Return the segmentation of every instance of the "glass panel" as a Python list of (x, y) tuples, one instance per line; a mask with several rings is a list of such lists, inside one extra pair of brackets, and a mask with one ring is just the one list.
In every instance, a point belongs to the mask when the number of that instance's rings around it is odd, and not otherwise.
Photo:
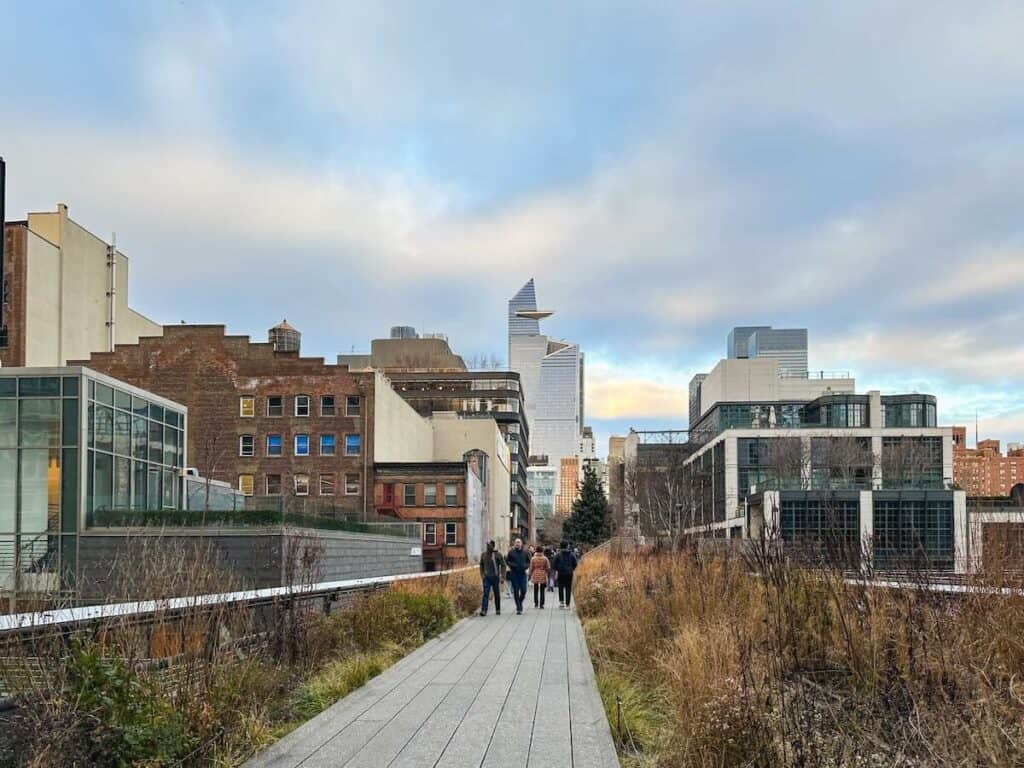
[(168, 466), (174, 466), (177, 452), (177, 430), (167, 425), (164, 429), (163, 463)]
[(19, 395), (22, 397), (47, 397), (51, 396), (60, 397), (60, 379), (56, 377), (33, 377), (19, 379)]
[(94, 415), (95, 447), (101, 450), (112, 451), (113, 445), (113, 410), (105, 406), (96, 406)]
[(97, 511), (110, 509), (112, 500), (113, 482), (113, 460), (111, 456), (98, 452), (90, 451), (93, 462), (92, 473), (92, 487), (93, 509)]
[(128, 458), (114, 457), (113, 494), (113, 507), (118, 510), (125, 510), (129, 508), (130, 504), (130, 462)]
[(160, 501), (161, 497), (160, 490), (160, 469), (148, 468), (147, 493), (147, 507), (151, 510), (156, 510), (160, 509)]
[(148, 423), (146, 419), (136, 416), (133, 419), (133, 449), (132, 454), (135, 459), (146, 459), (148, 456)]
[(118, 408), (123, 409), (127, 411), (132, 409), (132, 400), (130, 394), (119, 390), (114, 390), (114, 405)]
[(174, 411), (170, 409), (165, 409), (164, 416), (164, 423), (168, 425), (174, 426), (178, 426), (178, 414)]
[(60, 446), (60, 399), (28, 399), (20, 401), (20, 419), (19, 428), (21, 445), (25, 447), (39, 447)]
[(11, 447), (17, 447), (17, 409), (18, 401), (13, 399), (0, 400), (0, 448)]
[(79, 379), (76, 377), (64, 377), (63, 382), (63, 395), (66, 397), (77, 397), (79, 394)]
[(149, 460), (158, 463), (162, 462), (163, 452), (163, 428), (159, 423), (153, 422), (149, 422)]
[(141, 462), (136, 461), (132, 462), (133, 478), (132, 510), (145, 510), (147, 506), (146, 484), (147, 474), (147, 465)]
[(74, 448), (67, 448), (63, 450), (61, 504), (61, 530), (65, 532), (72, 532), (77, 531), (78, 515), (78, 478), (79, 474), (78, 457), (78, 450)]
[(68, 398), (63, 400), (62, 441), (64, 445), (69, 446), (78, 445), (80, 428), (79, 417), (79, 399)]
[(120, 411), (114, 411), (114, 432), (113, 447), (114, 453), (123, 456), (131, 456), (131, 424), (132, 418), (130, 414)]
[(15, 528), (15, 520), (17, 481), (17, 450), (0, 450), (0, 532), (13, 532)]
[(23, 450), (21, 456), (20, 479), (21, 511), (21, 531), (32, 533), (55, 529), (59, 513), (60, 483), (59, 452), (44, 450)]
[(109, 405), (113, 405), (113, 392), (112, 388), (106, 385), (96, 382), (95, 387), (95, 399), (100, 402)]
[(0, 397), (15, 397), (17, 393), (17, 379), (13, 378), (0, 378)]
[(176, 495), (175, 491), (174, 474), (172, 470), (163, 470), (162, 475), (163, 495), (162, 493), (163, 503), (163, 508), (174, 508)]
[(185, 466), (185, 457), (184, 459), (185, 452), (183, 432), (179, 431), (177, 435), (177, 450), (175, 466), (180, 468)]
[(135, 396), (133, 399), (133, 412), (139, 416), (148, 416), (149, 403), (145, 399)]
[(154, 420), (163, 422), (164, 412), (163, 407), (151, 403), (149, 411), (149, 417)]

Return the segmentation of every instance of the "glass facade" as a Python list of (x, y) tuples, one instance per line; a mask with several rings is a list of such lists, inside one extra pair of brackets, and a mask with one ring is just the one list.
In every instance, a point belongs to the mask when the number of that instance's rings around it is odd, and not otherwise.
[(783, 494), (780, 499), (779, 519), (780, 535), (789, 550), (809, 560), (853, 564), (859, 562), (861, 552), (860, 507), (858, 496), (841, 494)]
[(73, 588), (76, 568), (77, 534), (83, 522), (91, 526), (97, 513), (105, 510), (166, 508), (178, 505), (180, 467), (184, 465), (185, 412), (136, 396), (136, 392), (93, 377), (81, 368), (43, 369), (48, 375), (25, 375), (33, 369), (7, 369), (0, 371), (0, 591), (22, 593), (54, 593)]
[(950, 570), (954, 567), (953, 501), (952, 494), (932, 495), (922, 493), (916, 494), (904, 492), (897, 494), (876, 493), (873, 503), (873, 554), (875, 567), (882, 569), (891, 568), (922, 568)]

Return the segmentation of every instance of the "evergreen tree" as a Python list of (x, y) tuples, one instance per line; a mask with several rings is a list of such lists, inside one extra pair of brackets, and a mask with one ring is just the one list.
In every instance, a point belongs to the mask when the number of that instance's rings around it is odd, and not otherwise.
[(563, 535), (566, 539), (589, 545), (599, 544), (611, 536), (611, 514), (607, 499), (596, 473), (592, 467), (588, 465), (584, 469), (584, 479), (580, 486), (580, 495), (573, 504), (573, 512), (565, 522)]

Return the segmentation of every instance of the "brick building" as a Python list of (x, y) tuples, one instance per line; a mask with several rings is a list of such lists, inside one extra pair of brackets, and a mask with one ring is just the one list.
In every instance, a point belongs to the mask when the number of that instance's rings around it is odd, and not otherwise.
[(373, 373), (350, 372), (346, 366), (327, 365), (322, 358), (300, 358), (298, 350), (276, 351), (271, 343), (252, 343), (248, 336), (227, 335), (223, 325), (184, 325), (163, 327), (163, 336), (141, 338), (138, 344), (118, 345), (113, 353), (95, 353), (87, 363), (92, 368), (186, 405), (189, 409), (188, 453), (191, 464), (204, 476), (229, 482), (247, 495), (287, 498), (290, 506), (326, 511), (368, 514), (369, 498), (363, 490), (372, 482), (374, 395), (380, 384)]
[(559, 485), (555, 499), (555, 514), (561, 516), (569, 516), (572, 512), (573, 504), (579, 496), (579, 489), (581, 470), (581, 462), (579, 456), (561, 457), (558, 478)]
[(953, 429), (953, 462), (954, 482), (970, 496), (1005, 497), (1009, 495), (1011, 489), (1016, 483), (1024, 482), (1024, 450), (1016, 448), (1007, 451), (1006, 455), (1002, 454), (999, 440), (979, 440), (975, 449), (967, 448), (966, 427), (956, 425)]
[(439, 570), (478, 559), (485, 542), (485, 521), (489, 520), (486, 503), (487, 456), (475, 450), (463, 462), (377, 463), (375, 467), (374, 507), (378, 514), (422, 523), (423, 560), (426, 570)]

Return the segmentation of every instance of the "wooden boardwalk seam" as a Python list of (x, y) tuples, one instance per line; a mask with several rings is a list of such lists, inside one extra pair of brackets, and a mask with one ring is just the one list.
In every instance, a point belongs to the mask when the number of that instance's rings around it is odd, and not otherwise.
[(303, 725), (246, 764), (252, 768), (486, 768), (508, 765), (569, 768), (620, 768), (599, 694), (580, 622), (575, 613), (550, 606), (538, 611), (530, 603), (521, 617), (507, 610), (502, 616), (470, 617), (408, 655), (376, 678)]

